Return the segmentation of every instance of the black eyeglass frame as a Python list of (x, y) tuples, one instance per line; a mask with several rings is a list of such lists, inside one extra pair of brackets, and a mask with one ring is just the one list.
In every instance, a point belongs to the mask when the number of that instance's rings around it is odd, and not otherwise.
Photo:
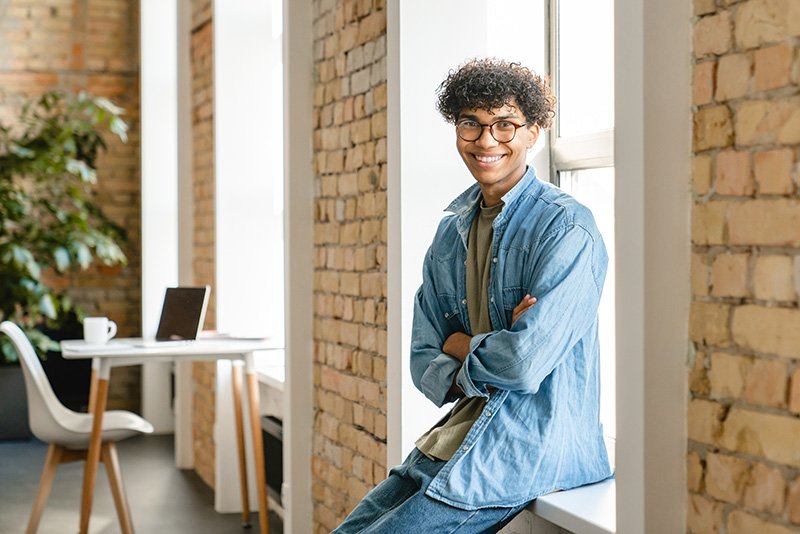
[[(483, 130), (488, 127), (491, 136), (496, 142), (504, 144), (513, 141), (519, 128), (527, 126), (529, 124), (525, 123), (519, 125), (507, 119), (502, 119), (489, 124), (480, 123), (472, 119), (462, 119), (456, 122), (456, 129), (458, 137), (467, 142), (473, 142), (478, 140), (483, 134)], [(493, 128), (495, 125), (502, 122), (506, 122), (516, 127), (511, 138), (505, 141), (501, 141), (495, 136)], [(465, 122), (473, 122), (481, 127), (479, 134), (474, 139), (470, 139), (463, 136), (459, 126)]]

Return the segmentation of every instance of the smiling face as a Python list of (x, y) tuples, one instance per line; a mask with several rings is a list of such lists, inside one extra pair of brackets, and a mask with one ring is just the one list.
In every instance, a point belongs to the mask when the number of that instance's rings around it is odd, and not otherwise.
[[(494, 139), (488, 126), (483, 128), (479, 138), (474, 141), (466, 141), (456, 135), (457, 149), (471, 173), (481, 187), (485, 205), (490, 206), (499, 203), (503, 195), (515, 186), (526, 173), (526, 155), (528, 150), (533, 147), (540, 130), (539, 126), (534, 124), (518, 128), (513, 139), (506, 143), (501, 143)], [(516, 107), (513, 98), (508, 104), (490, 111), (479, 109), (464, 110), (459, 116), (458, 122), (467, 119), (483, 125), (488, 125), (503, 120), (518, 126), (527, 123), (526, 119)]]

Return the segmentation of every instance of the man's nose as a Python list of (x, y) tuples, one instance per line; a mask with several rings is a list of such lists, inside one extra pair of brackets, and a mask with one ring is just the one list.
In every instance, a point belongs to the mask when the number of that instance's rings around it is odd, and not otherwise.
[(491, 133), (491, 127), (487, 125), (483, 125), (480, 137), (474, 142), (480, 146), (494, 146), (498, 144), (498, 143), (494, 138)]

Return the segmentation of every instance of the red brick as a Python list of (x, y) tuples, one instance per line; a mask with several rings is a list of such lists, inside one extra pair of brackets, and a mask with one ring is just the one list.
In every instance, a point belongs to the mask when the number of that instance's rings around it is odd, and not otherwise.
[(719, 59), (716, 75), (716, 85), (715, 98), (719, 101), (738, 98), (747, 94), (750, 84), (751, 60), (747, 54), (730, 54)]
[(726, 195), (748, 196), (753, 194), (755, 189), (751, 174), (750, 163), (750, 157), (748, 152), (724, 151), (718, 154), (716, 158), (716, 175), (715, 186), (717, 194)]
[(696, 105), (702, 105), (711, 102), (714, 95), (715, 83), (716, 61), (706, 61), (695, 65), (693, 71), (693, 103)]
[(748, 292), (747, 284), (749, 268), (748, 269), (749, 254), (720, 254), (715, 258), (712, 268), (712, 289), (711, 294), (715, 296), (740, 297), (746, 296)]
[(796, 478), (790, 486), (788, 501), (788, 515), (791, 522), (796, 524), (800, 524), (800, 477)]
[(746, 377), (743, 397), (748, 403), (779, 407), (786, 406), (787, 377), (787, 363), (777, 360), (756, 359)]
[(792, 412), (800, 414), (800, 368), (798, 368), (793, 371), (791, 379), (791, 384), (789, 398), (789, 408)]
[(760, 49), (755, 51), (755, 90), (760, 91), (774, 89), (788, 85), (791, 80), (791, 72), (794, 55), (794, 48), (788, 44), (779, 45)]
[(730, 48), (732, 43), (731, 26), (731, 18), (729, 12), (725, 11), (718, 14), (705, 17), (699, 20), (694, 27), (694, 50), (695, 56), (700, 57), (710, 54), (722, 54)]
[(754, 172), (759, 194), (776, 194), (781, 195), (792, 194), (795, 189), (792, 179), (792, 170), (794, 162), (794, 152), (790, 149), (778, 149), (758, 152), (753, 155)]
[(786, 483), (782, 475), (780, 470), (766, 466), (765, 464), (758, 463), (751, 470), (749, 480), (745, 489), (743, 504), (747, 507), (777, 515), (781, 513), (784, 508)]

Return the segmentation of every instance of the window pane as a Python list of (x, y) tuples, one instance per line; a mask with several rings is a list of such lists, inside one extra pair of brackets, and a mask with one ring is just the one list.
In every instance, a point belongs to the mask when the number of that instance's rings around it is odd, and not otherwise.
[(557, 43), (559, 136), (565, 137), (590, 133), (613, 128), (614, 103), (613, 99), (614, 59), (613, 33), (614, 29), (613, 0), (593, 0), (588, 2), (569, 0), (558, 1)]
[(614, 252), (615, 248), (614, 229), (614, 167), (565, 172), (560, 173), (561, 187), (592, 211), (598, 227), (604, 240), (609, 257), (608, 271), (599, 308), (600, 326), (601, 378), (601, 410), (600, 417), (603, 424), (606, 436), (616, 437), (615, 420), (615, 263)]

